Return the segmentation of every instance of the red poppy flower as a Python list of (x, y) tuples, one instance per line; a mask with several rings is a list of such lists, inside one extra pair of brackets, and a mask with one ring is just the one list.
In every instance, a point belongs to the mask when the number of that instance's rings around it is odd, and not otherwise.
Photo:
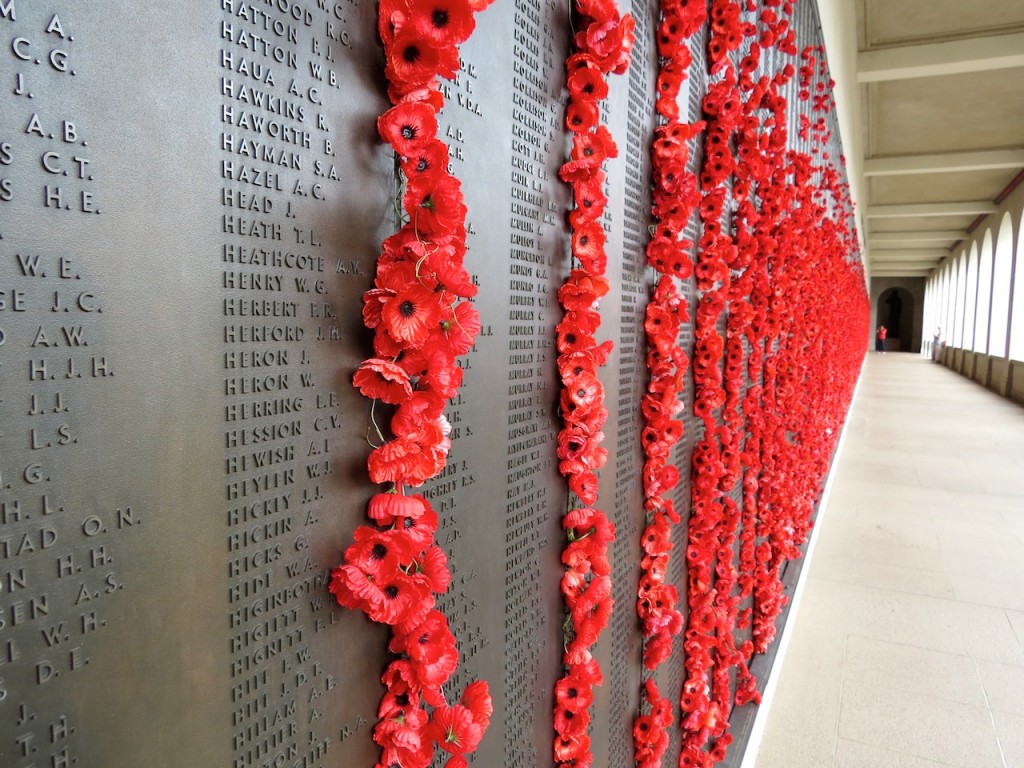
[[(606, 622), (608, 615), (605, 611), (610, 611), (611, 580), (606, 576), (599, 576), (590, 580), (585, 589), (576, 596), (575, 604), (572, 606), (571, 613), (574, 623), (579, 626), (592, 619)], [(603, 622), (599, 627), (603, 629)]]
[(728, 276), (728, 268), (724, 260), (720, 258), (701, 258), (693, 269), (697, 279), (699, 288), (704, 291), (711, 289), (716, 282), (725, 280)]
[(586, 351), (595, 347), (596, 342), (592, 335), (586, 332), (580, 326), (574, 319), (567, 319), (559, 323), (556, 329), (557, 336), (556, 345), (560, 353), (569, 354)]
[(448, 565), (447, 557), (442, 549), (437, 546), (430, 546), (414, 564), (418, 573), (421, 573), (427, 578), (431, 591), (441, 595), (448, 589), (452, 577)]
[(589, 161), (593, 166), (600, 165), (605, 159), (618, 157), (618, 151), (612, 135), (606, 126), (598, 125), (592, 132), (574, 134), (571, 154), (572, 160), (583, 161)]
[(388, 688), (382, 698), (378, 708), (378, 718), (383, 720), (390, 719), (402, 719), (413, 716), (411, 711), (421, 709), (420, 698), (417, 692), (410, 692), (406, 685), (402, 685), (400, 690)]
[(468, 684), (461, 698), (461, 704), (469, 710), (474, 720), (481, 728), (486, 729), (493, 714), (493, 703), (488, 684), (486, 680), (478, 680)]
[(554, 713), (554, 728), (555, 732), (562, 736), (574, 736), (586, 733), (590, 723), (589, 713), (585, 710), (577, 712), (556, 706)]
[(378, 288), (396, 290), (405, 284), (417, 279), (417, 266), (429, 255), (427, 245), (418, 235), (413, 227), (407, 223), (382, 243), (382, 252), (377, 265), (377, 272), (374, 282)]
[(612, 609), (612, 602), (609, 598), (596, 604), (588, 617), (578, 622), (574, 627), (575, 635), (567, 645), (562, 660), (568, 665), (577, 664), (592, 659), (591, 648), (596, 642), (601, 632), (607, 625)]
[(335, 597), (337, 604), (352, 609), (366, 610), (369, 602), (377, 597), (372, 584), (361, 570), (354, 566), (343, 565), (335, 567), (332, 571), (328, 589)]
[(384, 748), (385, 753), (393, 749), (397, 754), (420, 752), (424, 744), (429, 747), (430, 743), (429, 739), (425, 739), (424, 728), (427, 724), (427, 713), (421, 708), (410, 708), (399, 718), (392, 718), (379, 722), (375, 728), (373, 740)]
[(443, 141), (435, 138), (426, 140), (413, 146), (407, 147), (409, 152), (399, 152), (403, 157), (401, 165), (403, 173), (409, 178), (418, 177), (435, 177), (446, 172), (449, 159), (447, 147)]
[(648, 244), (646, 252), (648, 263), (661, 273), (671, 273), (670, 265), (678, 258), (681, 244), (677, 241), (672, 240), (667, 237), (654, 237)]
[(354, 543), (347, 548), (344, 554), (344, 560), (347, 564), (358, 568), (372, 581), (381, 582), (390, 574), (395, 572), (402, 566), (408, 563), (416, 556), (415, 543), (400, 530), (380, 530), (367, 526), (361, 526), (356, 530)]
[(660, 518), (656, 518), (645, 530), (641, 543), (645, 553), (652, 554), (670, 551), (672, 544), (670, 534), (670, 530), (665, 521)]
[(468, 353), (481, 331), (480, 314), (470, 302), (464, 300), (453, 307), (447, 307), (436, 329), (435, 337), (444, 347), (451, 356), (459, 356)]
[(663, 632), (654, 635), (647, 639), (644, 644), (643, 663), (646, 669), (653, 671), (672, 655), (673, 647), (673, 635), (667, 632)]
[(559, 736), (554, 743), (554, 758), (557, 762), (572, 765), (579, 765), (579, 761), (589, 754), (590, 746), (590, 738), (585, 734)]
[(561, 430), (558, 436), (556, 454), (561, 459), (567, 459), (574, 460), (583, 455), (587, 447), (589, 436), (571, 428)]
[(413, 282), (406, 285), (392, 297), (385, 301), (382, 308), (382, 318), (383, 326), (392, 337), (399, 341), (412, 344), (418, 344), (425, 340), (431, 328), (439, 322), (441, 311), (439, 303), (439, 295), (417, 282)]
[(572, 234), (572, 252), (580, 261), (583, 269), (590, 273), (601, 275), (605, 272), (607, 265), (607, 258), (605, 252), (606, 235), (602, 224), (598, 220), (577, 227)]
[(417, 667), (437, 664), (443, 662), (446, 666), (455, 646), (454, 637), (450, 631), (447, 619), (439, 610), (429, 610), (416, 619), (415, 623), (400, 628), (392, 638), (389, 648), (395, 654), (407, 654), (415, 674), (419, 675), (421, 681), (436, 679), (440, 673), (439, 669), (425, 679), (422, 670), (416, 671)]
[(672, 161), (664, 160), (657, 164), (654, 170), (654, 182), (658, 192), (671, 195), (675, 193), (684, 182), (688, 175), (686, 169), (684, 159), (676, 159)]
[(562, 520), (563, 528), (567, 531), (572, 531), (575, 538), (579, 538), (585, 535), (592, 536), (603, 545), (611, 542), (615, 535), (615, 527), (601, 511), (590, 508), (579, 508), (566, 513)]
[(387, 667), (381, 677), (381, 681), (389, 691), (397, 695), (406, 694), (413, 696), (417, 693), (416, 681), (409, 662), (405, 659), (394, 659)]
[(574, 669), (570, 674), (558, 680), (555, 685), (555, 697), (557, 706), (570, 711), (579, 712), (586, 711), (593, 702), (593, 688), (594, 682), (588, 680), (578, 669)]
[[(724, 78), (710, 85), (703, 101), (704, 112), (717, 119), (720, 124), (724, 123), (728, 125), (738, 117), (741, 105), (735, 86), (736, 82), (734, 73), (729, 70)], [(724, 124), (721, 130), (726, 130)]]
[(618, 17), (618, 10), (613, 0), (577, 0), (576, 7), (579, 13), (583, 16), (589, 19), (589, 23), (601, 24)]
[(577, 495), (582, 503), (588, 505), (596, 503), (598, 483), (597, 477), (594, 472), (585, 472), (572, 475), (569, 478), (569, 486), (571, 491)]
[(567, 310), (583, 310), (593, 308), (598, 299), (606, 295), (609, 290), (609, 283), (604, 277), (591, 274), (586, 271), (577, 269), (572, 271), (558, 292), (559, 303)]
[(371, 481), (375, 483), (389, 483), (418, 486), (427, 478), (432, 461), (416, 441), (405, 437), (400, 437), (372, 450), (368, 458), (368, 466)]
[(602, 344), (559, 356), (559, 371), (564, 378), (587, 371), (594, 373), (605, 364), (613, 349), (613, 344), (609, 339)]
[(395, 524), (397, 520), (407, 519), (414, 520), (422, 516), (426, 509), (425, 499), (421, 496), (407, 496), (396, 493), (379, 493), (371, 497), (368, 506), (368, 516), (375, 520), (379, 525), (388, 526)]
[[(645, 318), (644, 325), (645, 331), (655, 344), (662, 340), (670, 344), (674, 342), (678, 329), (678, 323), (675, 316), (670, 310), (659, 304), (652, 302), (648, 306), (645, 312)], [(669, 354), (667, 346), (661, 354)]]
[(674, 92), (667, 91), (659, 93), (655, 103), (656, 112), (661, 116), (665, 118), (675, 119), (681, 115), (677, 99), (678, 95), (678, 91)]
[(421, 423), (417, 430), (398, 435), (396, 439), (371, 452), (368, 461), (372, 479), (376, 482), (393, 482), (400, 484), (418, 486), (439, 472), (444, 466), (450, 442), (447, 436), (450, 431), (450, 426), (444, 417), (440, 416), (436, 420)]
[(627, 14), (617, 20), (609, 20), (588, 25), (585, 30), (577, 33), (576, 42), (578, 48), (594, 56), (597, 66), (603, 71), (622, 74), (628, 65), (631, 51), (635, 38), (635, 22), (631, 15)]
[(444, 106), (444, 96), (440, 91), (440, 83), (436, 78), (430, 81), (417, 86), (406, 84), (389, 83), (387, 90), (388, 97), (392, 104), (397, 105), (403, 103), (425, 103), (439, 113)]
[(453, 706), (441, 706), (435, 709), (429, 728), (430, 735), (440, 748), (452, 754), (465, 754), (475, 750), (483, 737), (483, 730), (475, 720), (469, 709), (464, 706), (458, 704)]
[(423, 179), (418, 177), (410, 178), (403, 201), (403, 205), (410, 218), (411, 223), (420, 237), (430, 240), (443, 241), (453, 236), (461, 223), (465, 221), (467, 211), (459, 180), (445, 174), (435, 178)]
[(431, 106), (422, 102), (401, 103), (390, 109), (378, 118), (378, 130), (383, 139), (391, 145), (398, 155), (410, 158), (435, 138), (438, 128), (435, 111)]
[(390, 573), (368, 574), (356, 566), (341, 566), (333, 571), (329, 588), (340, 604), (352, 608), (355, 601), (371, 620), (392, 625), (408, 619), (423, 610), (430, 595), (399, 570)]
[(475, 20), (468, 0), (411, 0), (410, 9), (413, 25), (421, 35), (431, 40), (438, 46), (457, 45), (468, 39), (475, 26)]
[[(572, 542), (563, 552), (563, 560), (570, 569), (563, 574), (560, 584), (561, 593), (567, 605), (572, 605), (576, 595), (586, 587), (586, 575), (589, 571), (589, 555), (588, 548), (581, 542)], [(579, 564), (574, 568), (573, 564), (578, 558)]]
[(587, 131), (595, 127), (598, 123), (600, 115), (598, 107), (595, 103), (589, 100), (571, 100), (567, 106), (566, 115), (566, 125), (569, 130), (575, 132)]
[(437, 423), (443, 413), (444, 405), (444, 400), (435, 393), (428, 390), (417, 389), (409, 399), (394, 411), (391, 421), (391, 430), (397, 436), (409, 436), (418, 432), (428, 425)]
[(689, 157), (689, 152), (685, 141), (678, 138), (669, 130), (672, 122), (656, 129), (651, 147), (652, 158), (656, 164), (669, 163), (685, 165)]
[(651, 457), (667, 457), (671, 448), (671, 444), (665, 440), (659, 431), (650, 427), (645, 427), (641, 434), (641, 444), (646, 456)]
[(658, 631), (669, 631), (674, 634), (678, 632), (681, 627), (682, 616), (674, 607), (679, 600), (674, 586), (667, 584), (653, 584), (642, 594), (638, 604), (638, 612), (646, 632), (652, 636)]
[(389, 47), (393, 42), (396, 31), (407, 21), (408, 11), (406, 0), (381, 0), (378, 9), (378, 33), (385, 47)]
[(585, 372), (565, 382), (561, 397), (561, 406), (563, 413), (572, 418), (581, 418), (600, 405), (603, 399), (604, 389), (600, 381), (595, 375)]
[(451, 355), (437, 346), (432, 346), (428, 351), (427, 355), (428, 367), (417, 383), (419, 389), (431, 392), (440, 401), (449, 399), (456, 394), (463, 378), (463, 370), (455, 364)]
[(390, 404), (398, 404), (403, 402), (411, 396), (412, 390), (408, 374), (401, 367), (382, 359), (372, 358), (363, 362), (357, 370), (353, 377), (353, 383), (360, 392), (365, 396), (372, 399), (378, 399)]
[(601, 73), (597, 68), (589, 66), (581, 66), (572, 70), (567, 77), (567, 88), (572, 99), (591, 99), (595, 101), (602, 101), (608, 95), (608, 85)]
[(364, 305), (362, 314), (365, 327), (373, 329), (377, 328), (381, 321), (382, 311), (384, 302), (393, 296), (393, 292), (385, 289), (374, 288), (369, 290), (364, 293), (363, 298)]
[(657, 740), (660, 729), (654, 721), (653, 717), (649, 715), (640, 715), (634, 722), (633, 733), (635, 745), (648, 745), (652, 744)]
[(592, 349), (598, 346), (592, 337), (601, 326), (601, 314), (595, 307), (590, 309), (567, 310), (562, 320), (556, 327), (556, 333), (561, 335), (563, 331), (571, 331), (575, 329), (589, 339), (587, 349)]
[(421, 515), (417, 517), (397, 517), (394, 524), (402, 530), (410, 539), (411, 544), (417, 551), (422, 552), (431, 545), (438, 526), (438, 515), (429, 505), (427, 501), (421, 496), (414, 496), (408, 498), (419, 499), (424, 507)]
[(591, 176), (573, 181), (573, 192), (576, 209), (574, 213), (578, 211), (588, 218), (595, 220), (603, 213), (607, 203), (607, 198), (604, 194), (602, 187), (603, 179), (603, 174), (598, 173)]
[(439, 246), (434, 254), (428, 255), (425, 264), (436, 284), (437, 289), (444, 291), (463, 298), (471, 298), (477, 294), (478, 288), (474, 283), (470, 274), (452, 254), (439, 254), (449, 246)]
[(400, 91), (406, 91), (422, 87), (434, 79), (442, 69), (441, 50), (430, 41), (425, 39), (410, 25), (404, 25), (397, 30), (387, 55), (385, 74), (392, 87)]

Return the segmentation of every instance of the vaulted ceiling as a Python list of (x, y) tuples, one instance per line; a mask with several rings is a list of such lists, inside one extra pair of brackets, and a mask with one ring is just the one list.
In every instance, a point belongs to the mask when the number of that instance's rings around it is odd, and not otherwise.
[(1012, 187), (1024, 180), (1024, 0), (856, 0), (858, 17), (857, 81), (860, 89), (866, 201), (861, 201), (865, 225), (864, 239), (872, 276), (925, 276), (991, 212)]

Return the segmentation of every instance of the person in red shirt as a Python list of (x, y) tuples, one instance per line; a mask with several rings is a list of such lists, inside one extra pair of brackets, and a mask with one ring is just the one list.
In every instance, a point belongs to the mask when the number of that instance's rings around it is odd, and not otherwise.
[(887, 337), (887, 328), (883, 325), (879, 325), (876, 336), (876, 351), (880, 352), (884, 354), (885, 350), (885, 341)]

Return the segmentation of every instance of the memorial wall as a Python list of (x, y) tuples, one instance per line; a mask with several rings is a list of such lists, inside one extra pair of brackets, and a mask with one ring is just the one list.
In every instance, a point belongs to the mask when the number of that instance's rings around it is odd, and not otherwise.
[[(383, 239), (396, 230), (396, 160), (377, 135), (376, 118), (389, 107), (375, 3), (364, 0), (218, 0), (204, 3), (0, 2), (0, 762), (5, 768), (272, 767), (370, 766), (379, 758), (372, 738), (387, 653), (388, 630), (336, 605), (326, 586), (377, 488), (365, 474), (376, 412), (352, 386), (352, 374), (373, 349), (361, 312)], [(499, 0), (476, 16), (476, 31), (461, 48), (457, 77), (444, 83), (440, 131), (468, 204), (466, 268), (472, 273), (482, 330), (463, 367), (463, 385), (446, 409), (452, 444), (446, 467), (421, 490), (440, 515), (436, 541), (447, 554), (453, 583), (437, 600), (459, 644), (460, 662), (449, 689), (484, 678), (494, 699), (494, 718), (473, 762), (509, 768), (551, 765), (553, 687), (562, 672), (561, 519), (570, 497), (556, 455), (559, 391), (555, 327), (562, 315), (556, 296), (570, 269), (569, 190), (557, 174), (567, 155), (565, 65), (573, 35), (565, 4), (546, 0)], [(594, 653), (604, 672), (591, 731), (595, 765), (633, 764), (633, 722), (640, 704), (642, 638), (634, 607), (645, 518), (639, 401), (648, 383), (643, 315), (656, 277), (644, 255), (651, 232), (651, 142), (655, 125), (658, 3), (631, 0), (637, 36), (627, 74), (613, 78), (603, 114), (620, 152), (604, 165), (609, 294), (601, 301), (602, 337), (616, 346), (601, 374), (608, 411), (598, 497), (619, 533), (611, 549), (616, 609)], [(682, 476), (674, 497), (680, 511), (689, 508), (689, 452), (703, 430), (687, 408), (685, 437), (672, 452)], [(696, 121), (705, 83), (705, 31), (689, 42), (696, 64), (680, 101)], [(685, 674), (679, 652), (656, 675), (668, 696), (677, 696)], [(687, 568), (682, 554), (671, 561), (670, 578), (684, 589)], [(693, 322), (679, 333), (682, 347), (693, 344)], [(677, 761), (681, 742), (674, 731), (668, 760)], [(691, 305), (698, 295), (691, 279), (681, 285)], [(672, 537), (684, 552), (688, 534), (682, 525)]]

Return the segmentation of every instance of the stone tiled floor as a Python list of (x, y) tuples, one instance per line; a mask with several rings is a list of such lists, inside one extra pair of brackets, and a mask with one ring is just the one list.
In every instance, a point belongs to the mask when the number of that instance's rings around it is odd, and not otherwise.
[(820, 528), (756, 762), (756, 768), (1016, 768), (1024, 767), (1024, 409), (915, 354), (871, 354), (868, 358)]

